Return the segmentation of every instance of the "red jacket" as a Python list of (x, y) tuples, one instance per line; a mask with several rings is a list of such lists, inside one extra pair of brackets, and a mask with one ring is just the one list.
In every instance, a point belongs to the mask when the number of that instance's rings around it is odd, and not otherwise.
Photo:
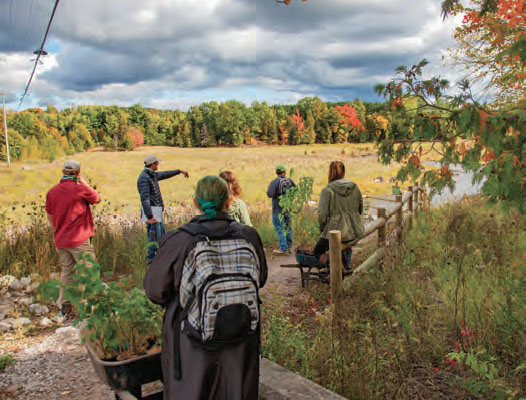
[(57, 248), (75, 248), (93, 236), (94, 232), (94, 226), (91, 212), (90, 205), (96, 203), (99, 199), (98, 193), (85, 185), (82, 185), (71, 179), (62, 179), (59, 183), (49, 190), (46, 197), (46, 212), (52, 216), (54, 232), (54, 240)]

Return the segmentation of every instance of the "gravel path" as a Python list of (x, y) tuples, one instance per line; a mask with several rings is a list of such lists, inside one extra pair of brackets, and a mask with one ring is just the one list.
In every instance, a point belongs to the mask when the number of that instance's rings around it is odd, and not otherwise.
[(77, 329), (69, 326), (57, 329), (54, 333), (41, 337), (41, 340), (31, 344), (14, 354), (16, 362), (8, 368), (6, 372), (0, 374), (0, 399), (49, 400), (58, 399), (111, 400), (115, 398), (109, 388), (100, 382), (89, 360), (85, 349), (80, 343)]
[[(12, 336), (10, 342), (17, 346), (6, 346), (6, 337), (0, 337), (0, 352), (10, 349), (9, 353), (14, 355), (16, 362), (7, 369), (4, 373), (0, 373), (0, 400), (8, 399), (33, 400), (73, 399), (86, 400), (113, 400), (114, 396), (111, 390), (101, 382), (95, 372), (84, 347), (80, 342), (77, 329), (71, 326), (65, 326), (51, 333), (18, 341)], [(295, 296), (301, 287), (300, 274), (298, 269), (280, 268), (280, 264), (290, 264), (295, 263), (295, 255), (278, 256), (268, 255), (268, 262), (269, 272), (266, 286), (262, 290), (262, 295), (269, 294), (279, 294), (286, 297)]]

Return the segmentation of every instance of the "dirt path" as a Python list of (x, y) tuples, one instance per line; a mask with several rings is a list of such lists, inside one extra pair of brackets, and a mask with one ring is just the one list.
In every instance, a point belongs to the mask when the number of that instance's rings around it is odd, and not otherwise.
[(293, 268), (281, 268), (280, 264), (292, 264), (296, 263), (295, 256), (292, 254), (281, 256), (267, 255), (268, 272), (268, 276), (266, 284), (260, 293), (264, 295), (267, 293), (278, 293), (288, 297), (291, 296), (301, 288), (301, 282), (299, 269)]

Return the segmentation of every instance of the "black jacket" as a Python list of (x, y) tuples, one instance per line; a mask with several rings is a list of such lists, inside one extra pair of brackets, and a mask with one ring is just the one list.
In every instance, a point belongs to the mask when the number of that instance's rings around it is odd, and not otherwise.
[(159, 180), (163, 180), (174, 176), (180, 173), (180, 169), (165, 171), (154, 171), (146, 167), (140, 174), (137, 182), (137, 186), (141, 201), (142, 208), (145, 214), (148, 219), (152, 218), (153, 214), (151, 210), (151, 206), (163, 207), (164, 210), (164, 205), (158, 182)]
[[(162, 357), (164, 392), (164, 398), (168, 400), (196, 400), (203, 399), (226, 400), (258, 400), (259, 367), (259, 337), (255, 335), (240, 343), (221, 349), (211, 351), (196, 345), (184, 334), (176, 335), (174, 330), (182, 328), (173, 325), (177, 315), (179, 299), (179, 289), (186, 255), (193, 244), (194, 238), (187, 232), (176, 230), (163, 235), (160, 241), (159, 251), (147, 271), (144, 281), (144, 289), (150, 300), (166, 308), (162, 333)], [(260, 288), (264, 285), (267, 278), (267, 265), (261, 240), (255, 228), (233, 222), (255, 249), (260, 263)], [(223, 231), (230, 220), (225, 213), (218, 213), (215, 219), (203, 222), (210, 231)], [(181, 379), (174, 379), (174, 349), (176, 337), (179, 337), (179, 353), (182, 374)], [(191, 222), (205, 219), (202, 215), (194, 218)]]

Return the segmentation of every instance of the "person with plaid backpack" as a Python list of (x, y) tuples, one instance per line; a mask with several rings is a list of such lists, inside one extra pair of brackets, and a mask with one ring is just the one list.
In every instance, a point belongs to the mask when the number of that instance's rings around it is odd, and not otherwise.
[(162, 357), (164, 392), (164, 399), (227, 399), (258, 399), (260, 334), (260, 306), (259, 291), (265, 283), (267, 276), (267, 265), (263, 246), (256, 229), (232, 220), (227, 213), (231, 198), (227, 184), (222, 178), (215, 176), (206, 176), (197, 183), (194, 201), (196, 208), (202, 212), (188, 223), (162, 237), (158, 252), (146, 274), (144, 281), (144, 288), (149, 299), (166, 308), (162, 332)]
[(273, 253), (277, 255), (285, 255), (292, 252), (293, 241), (292, 236), (291, 216), (289, 212), (284, 212), (280, 204), (280, 199), (288, 190), (296, 185), (292, 179), (286, 176), (286, 167), (282, 164), (278, 164), (275, 169), (276, 178), (271, 181), (267, 190), (267, 196), (272, 199), (272, 222), (277, 235), (279, 245), (279, 249), (274, 249)]

